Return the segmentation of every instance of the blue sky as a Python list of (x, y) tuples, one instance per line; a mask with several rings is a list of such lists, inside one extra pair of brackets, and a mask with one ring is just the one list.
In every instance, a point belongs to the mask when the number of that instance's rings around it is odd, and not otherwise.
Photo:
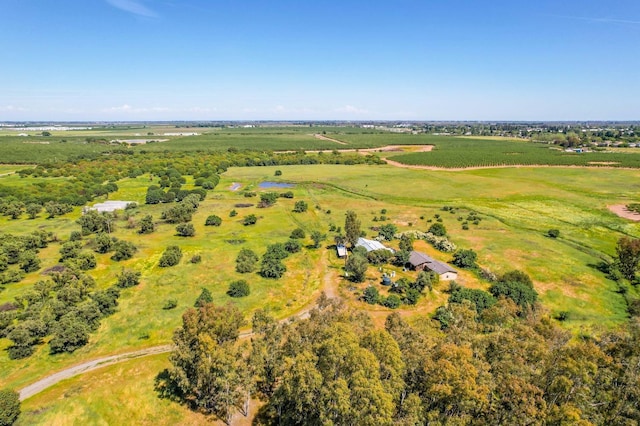
[(430, 120), (640, 120), (640, 0), (568, 0), (564, 1), (412, 0), (378, 1), (290, 0), (3, 0), (0, 6), (0, 120), (251, 120), (255, 119)]

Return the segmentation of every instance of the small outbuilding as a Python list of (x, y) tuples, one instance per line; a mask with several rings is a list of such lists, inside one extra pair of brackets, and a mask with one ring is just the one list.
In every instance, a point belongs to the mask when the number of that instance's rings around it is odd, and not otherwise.
[(337, 245), (336, 250), (337, 248), (337, 255), (339, 258), (343, 258), (347, 256), (347, 250), (345, 246), (343, 245)]
[(439, 275), (440, 280), (449, 281), (457, 279), (457, 271), (445, 263), (434, 259), (424, 253), (413, 251), (410, 254), (409, 262), (414, 270), (420, 271), (425, 270), (432, 271)]
[(393, 249), (387, 247), (378, 241), (370, 240), (360, 237), (357, 242), (355, 246), (358, 247), (364, 247), (367, 252), (378, 250), (387, 250), (393, 253)]
[(112, 212), (116, 210), (124, 210), (130, 204), (136, 204), (135, 202), (129, 201), (124, 201), (110, 200), (102, 203), (98, 203), (90, 207), (83, 207), (83, 214), (87, 213), (87, 212), (92, 210), (96, 211), (100, 213), (105, 212)]

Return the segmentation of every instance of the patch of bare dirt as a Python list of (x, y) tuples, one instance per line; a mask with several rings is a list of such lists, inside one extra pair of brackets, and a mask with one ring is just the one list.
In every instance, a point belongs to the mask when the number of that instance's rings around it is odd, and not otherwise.
[(610, 205), (606, 207), (611, 211), (620, 217), (630, 220), (635, 221), (640, 221), (640, 214), (627, 209), (626, 205), (622, 204), (618, 205)]

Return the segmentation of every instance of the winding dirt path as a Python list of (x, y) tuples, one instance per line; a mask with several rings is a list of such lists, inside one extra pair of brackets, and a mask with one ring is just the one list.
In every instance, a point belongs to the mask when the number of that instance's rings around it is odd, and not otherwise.
[(173, 345), (162, 345), (131, 352), (100, 358), (77, 365), (58, 372), (42, 379), (23, 388), (19, 392), (21, 401), (22, 401), (58, 383), (63, 380), (97, 369), (132, 359), (169, 352), (173, 350)]
[[(82, 363), (65, 369), (45, 377), (19, 390), (20, 398), (20, 402), (64, 380), (104, 367), (134, 359), (159, 354), (171, 352), (174, 347), (170, 345), (161, 345), (125, 353), (103, 357)], [(326, 272), (323, 278), (322, 291), (330, 298), (335, 298), (339, 297), (337, 289), (337, 280), (335, 276), (335, 272), (328, 268), (328, 260), (323, 257), (323, 261)], [(315, 300), (305, 306), (298, 312), (290, 316), (280, 320), (281, 324), (293, 318), (306, 319), (315, 305)], [(250, 331), (246, 331), (239, 334), (239, 338), (243, 339), (251, 337), (254, 333)]]

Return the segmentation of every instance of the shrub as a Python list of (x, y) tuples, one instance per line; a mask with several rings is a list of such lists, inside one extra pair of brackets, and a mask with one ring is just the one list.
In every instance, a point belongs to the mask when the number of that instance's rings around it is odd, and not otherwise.
[(140, 228), (138, 232), (138, 233), (143, 234), (149, 234), (155, 231), (155, 227), (152, 216), (150, 215), (145, 215), (140, 221), (139, 226), (140, 224)]
[(236, 210), (235, 209), (231, 211), (229, 215), (229, 217), (234, 217), (238, 215), (236, 214), (238, 214)]
[(236, 271), (240, 273), (249, 273), (255, 271), (259, 259), (256, 253), (249, 249), (243, 248), (239, 253), (236, 259)]
[(301, 243), (297, 240), (291, 240), (291, 239), (285, 243), (284, 246), (285, 250), (290, 253), (296, 253), (300, 251), (302, 247)]
[(118, 261), (130, 259), (137, 250), (137, 247), (133, 243), (121, 240), (118, 240), (114, 245), (114, 253), (111, 257), (112, 260)]
[(159, 261), (159, 267), (169, 267), (177, 265), (180, 261), (182, 257), (182, 252), (179, 246), (170, 246), (165, 249)]
[(117, 280), (116, 286), (120, 288), (129, 288), (135, 286), (137, 286), (140, 282), (141, 273), (139, 271), (125, 270), (123, 269), (121, 273), (118, 275)]
[(69, 241), (78, 241), (82, 239), (82, 233), (79, 231), (72, 231), (70, 235)]
[(559, 237), (560, 233), (561, 232), (557, 229), (551, 229), (547, 231), (547, 236), (554, 239)]
[(430, 226), (428, 232), (438, 237), (443, 237), (447, 235), (447, 232), (445, 226), (441, 223), (435, 223)]
[(480, 313), (484, 310), (492, 306), (496, 303), (496, 299), (490, 294), (482, 290), (476, 289), (471, 289), (463, 287), (459, 287), (451, 293), (449, 299), (448, 298), (449, 303), (462, 303), (463, 300), (468, 300), (475, 304), (476, 311)]
[(195, 235), (195, 229), (193, 224), (189, 223), (184, 223), (176, 226), (176, 231), (178, 236), (185, 237), (191, 237)]
[(220, 226), (222, 222), (222, 218), (216, 215), (211, 215), (207, 217), (205, 224), (205, 226)]
[(162, 308), (164, 310), (169, 310), (173, 309), (178, 306), (176, 305), (178, 304), (176, 299), (170, 299), (166, 301), (165, 302)]
[(288, 192), (281, 193), (280, 196), (281, 198), (285, 198), (290, 199), (294, 198), (294, 195), (292, 191), (286, 191)]
[(388, 308), (392, 309), (396, 309), (401, 306), (402, 302), (402, 301), (398, 295), (392, 294), (387, 297), (382, 303), (382, 305)]
[(195, 264), (201, 263), (202, 259), (201, 255), (197, 254), (198, 255), (193, 255), (190, 260), (190, 263)]
[(200, 308), (209, 303), (213, 303), (213, 298), (211, 294), (208, 289), (204, 288), (203, 287), (201, 293), (199, 296), (196, 300), (193, 307)]
[(275, 204), (277, 200), (278, 196), (278, 194), (273, 192), (269, 192), (265, 193), (260, 194), (260, 202), (258, 207), (262, 208), (271, 206)]
[(397, 228), (395, 225), (391, 224), (386, 224), (381, 226), (380, 225), (379, 232), (380, 237), (384, 238), (384, 240), (391, 241), (396, 233), (397, 232)]
[(296, 202), (294, 207), (293, 212), (300, 213), (304, 212), (308, 210), (308, 205), (305, 201), (301, 200)]
[(294, 230), (293, 230), (290, 236), (291, 239), (304, 239), (306, 236), (304, 229), (298, 228)]
[(257, 222), (257, 218), (255, 214), (251, 214), (247, 216), (246, 216), (243, 221), (243, 225), (246, 226), (253, 225)]
[(471, 269), (476, 267), (477, 254), (471, 249), (462, 249), (454, 253), (452, 263), (460, 268)]
[(230, 283), (227, 293), (231, 297), (247, 297), (250, 293), (250, 289), (248, 283), (244, 280), (240, 280)]
[(282, 175), (282, 171), (280, 170), (276, 170), (274, 174), (274, 176), (280, 176)]
[(365, 289), (362, 298), (366, 303), (374, 305), (378, 303), (380, 296), (379, 292), (377, 288), (373, 286), (370, 286)]

